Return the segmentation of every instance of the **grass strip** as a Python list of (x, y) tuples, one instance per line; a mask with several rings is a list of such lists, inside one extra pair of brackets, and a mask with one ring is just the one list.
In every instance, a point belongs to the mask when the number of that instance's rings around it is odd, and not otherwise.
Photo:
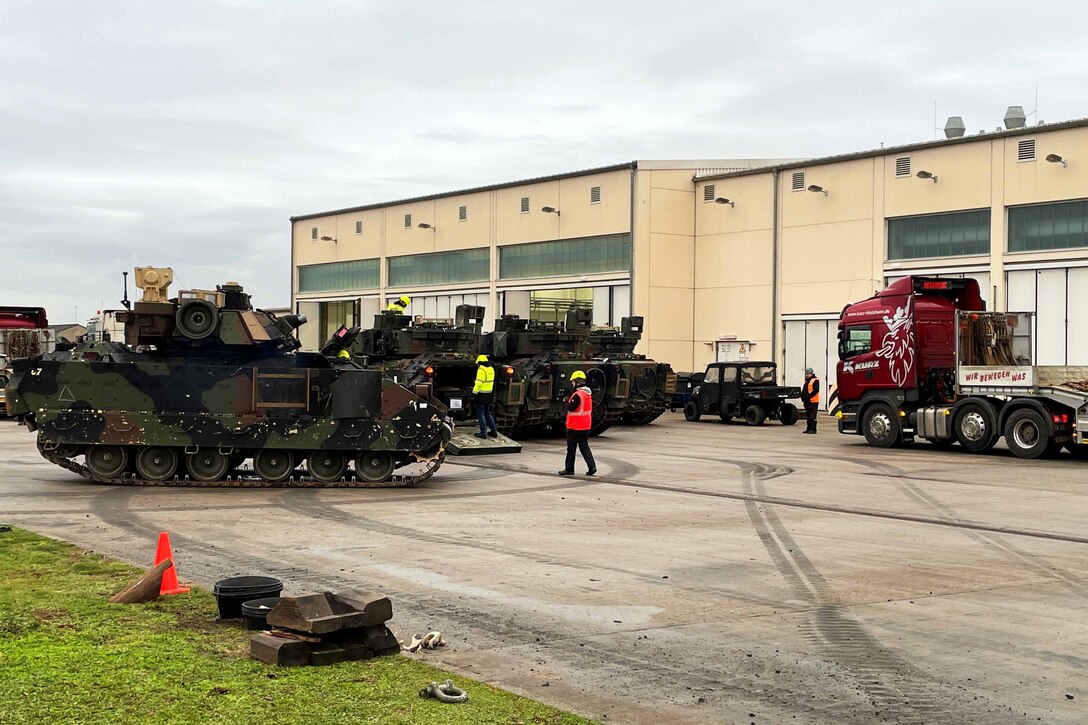
[[(323, 667), (275, 668), (248, 658), (249, 633), (240, 628), (215, 624), (215, 598), (203, 589), (141, 605), (110, 605), (106, 599), (141, 575), (136, 568), (18, 529), (0, 534), (0, 723), (192, 723), (196, 722), (271, 723), (585, 723), (590, 721), (499, 689), (452, 674), (401, 655)], [(448, 677), (471, 694), (468, 703), (452, 705), (418, 697), (420, 687)]]

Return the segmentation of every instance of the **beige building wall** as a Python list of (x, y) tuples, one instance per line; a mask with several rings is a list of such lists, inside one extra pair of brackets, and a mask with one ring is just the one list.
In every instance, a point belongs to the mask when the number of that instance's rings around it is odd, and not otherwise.
[[(782, 318), (836, 316), (846, 304), (863, 299), (884, 286), (884, 277), (919, 272), (959, 273), (963, 270), (986, 269), (991, 283), (988, 295), (997, 309), (1004, 309), (1007, 264), (1058, 263), (1088, 259), (1088, 249), (1007, 252), (1007, 207), (1088, 198), (1088, 126), (1056, 130), (1030, 129), (1022, 134), (984, 136), (917, 148), (890, 149), (885, 153), (780, 169), (778, 184), (778, 267), (773, 271), (773, 171), (696, 179), (696, 255), (694, 343), (696, 368), (714, 359), (714, 342), (728, 337), (757, 343), (751, 356), (762, 358), (774, 330), (777, 346), (774, 358), (782, 362)], [(991, 253), (982, 255), (904, 260), (887, 260), (887, 219), (977, 209), (991, 209)], [(1018, 144), (1024, 139), (1036, 139), (1035, 161), (1019, 161)], [(702, 202), (704, 186), (715, 184), (715, 196), (731, 199), (735, 206)], [(896, 159), (910, 156), (911, 175), (896, 177)], [(777, 276), (777, 319), (772, 319), (771, 280)], [(794, 172), (804, 172), (803, 190), (791, 190)], [(1051, 152), (1066, 158), (1069, 167), (1044, 161)], [(938, 176), (937, 183), (915, 176), (921, 169)], [(828, 195), (806, 190), (812, 184), (827, 189)]]

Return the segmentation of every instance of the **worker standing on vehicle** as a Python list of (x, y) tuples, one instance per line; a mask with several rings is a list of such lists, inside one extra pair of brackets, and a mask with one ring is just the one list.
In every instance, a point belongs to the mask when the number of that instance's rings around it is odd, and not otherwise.
[(475, 406), (480, 429), (479, 433), (474, 434), (477, 438), (498, 437), (498, 432), (491, 408), (493, 400), (495, 376), (495, 371), (487, 356), (480, 353), (476, 359), (478, 367), (473, 389)]
[(568, 411), (566, 417), (567, 449), (564, 469), (558, 471), (559, 475), (574, 475), (575, 449), (579, 449), (588, 469), (586, 474), (593, 477), (597, 470), (588, 441), (592, 424), (592, 402), (591, 391), (586, 385), (586, 375), (582, 370), (576, 370), (570, 376), (574, 389), (568, 401)]
[(412, 301), (408, 295), (402, 295), (397, 299), (390, 302), (386, 309), (392, 312), (398, 312), (403, 314)]
[(805, 369), (805, 381), (802, 387), (801, 395), (806, 417), (806, 428), (803, 432), (807, 434), (817, 434), (817, 415), (820, 399), (820, 382), (813, 369), (810, 367)]

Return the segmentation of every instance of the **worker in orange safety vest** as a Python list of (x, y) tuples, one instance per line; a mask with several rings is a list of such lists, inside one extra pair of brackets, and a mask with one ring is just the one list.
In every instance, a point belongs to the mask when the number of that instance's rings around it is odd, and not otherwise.
[(801, 390), (801, 397), (804, 407), (806, 418), (806, 428), (802, 433), (817, 434), (817, 415), (820, 399), (820, 382), (813, 369), (810, 367), (805, 369), (805, 380)]
[(567, 402), (568, 411), (566, 417), (567, 448), (564, 468), (557, 473), (564, 476), (574, 475), (575, 451), (579, 449), (588, 469), (587, 475), (592, 476), (596, 474), (597, 470), (588, 440), (592, 426), (592, 393), (586, 385), (586, 374), (579, 369), (571, 374), (570, 379), (574, 387), (573, 391)]

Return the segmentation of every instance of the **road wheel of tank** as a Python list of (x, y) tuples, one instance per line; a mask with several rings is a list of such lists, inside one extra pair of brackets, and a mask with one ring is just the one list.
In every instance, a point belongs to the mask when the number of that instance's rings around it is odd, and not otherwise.
[(54, 452), (57, 456), (64, 458), (73, 458), (77, 456), (81, 453), (80, 446), (72, 444), (67, 444), (65, 445), (61, 445), (56, 448)]
[(902, 443), (902, 429), (900, 419), (895, 410), (885, 403), (877, 403), (867, 408), (862, 418), (862, 431), (869, 445), (877, 447), (892, 447)]
[(699, 420), (701, 417), (701, 411), (695, 401), (689, 401), (684, 408), (684, 413), (686, 420), (694, 422)]
[(310, 474), (315, 480), (326, 483), (337, 481), (343, 477), (347, 467), (347, 462), (342, 452), (330, 450), (319, 450), (311, 453), (307, 460), (307, 468)]
[(779, 413), (779, 419), (782, 425), (791, 426), (796, 424), (799, 418), (798, 409), (793, 405), (789, 403), (783, 403), (780, 408)]
[(953, 424), (953, 428), (956, 439), (964, 449), (973, 453), (981, 453), (989, 450), (996, 444), (998, 437), (998, 430), (994, 412), (990, 406), (975, 402), (971, 402), (962, 406), (956, 415)]
[(362, 451), (355, 460), (355, 474), (364, 481), (374, 483), (387, 481), (392, 477), (395, 467), (395, 459), (391, 453), (384, 451)]
[(759, 426), (764, 424), (766, 416), (764, 409), (760, 406), (756, 404), (751, 404), (744, 410), (744, 418), (746, 423), (751, 426)]
[(136, 469), (141, 478), (152, 481), (164, 481), (173, 477), (177, 471), (178, 463), (177, 453), (172, 449), (164, 447), (143, 447), (136, 456)]
[(254, 472), (263, 480), (269, 482), (282, 482), (290, 476), (295, 467), (293, 455), (288, 451), (272, 449), (265, 449), (258, 452), (253, 459)]
[(207, 448), (188, 455), (187, 469), (194, 480), (207, 482), (222, 480), (229, 470), (230, 464), (229, 458), (214, 448)]
[(124, 447), (108, 445), (97, 445), (89, 447), (85, 461), (88, 469), (97, 476), (107, 478), (117, 476), (124, 472), (128, 462), (128, 454)]
[(1006, 443), (1013, 454), (1020, 458), (1033, 459), (1042, 456), (1047, 452), (1049, 440), (1047, 433), (1047, 425), (1042, 415), (1036, 410), (1028, 408), (1023, 408), (1013, 412), (1006, 421), (1004, 431)]
[(219, 319), (219, 313), (216, 307), (210, 301), (199, 299), (193, 299), (184, 301), (179, 307), (176, 316), (176, 325), (179, 332), (184, 336), (190, 339), (197, 340), (205, 338), (212, 334), (218, 325)]

